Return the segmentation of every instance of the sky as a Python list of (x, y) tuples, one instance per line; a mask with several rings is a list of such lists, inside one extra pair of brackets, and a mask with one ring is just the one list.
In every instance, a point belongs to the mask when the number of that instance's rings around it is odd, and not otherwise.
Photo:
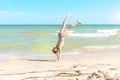
[(120, 0), (0, 0), (0, 24), (62, 24), (63, 20), (64, 19), (66, 15), (71, 15), (71, 17), (68, 21), (68, 24), (74, 23), (75, 21), (79, 20), (84, 24), (120, 24)]

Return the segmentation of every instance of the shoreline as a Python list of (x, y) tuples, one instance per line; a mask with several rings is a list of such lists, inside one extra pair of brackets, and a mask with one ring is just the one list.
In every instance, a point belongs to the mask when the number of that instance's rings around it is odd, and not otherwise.
[(88, 76), (89, 76), (93, 73), (98, 71), (98, 70), (109, 73), (111, 77), (111, 73), (112, 74), (112, 78), (116, 73), (119, 77), (120, 75), (120, 66), (119, 62), (120, 60), (120, 56), (112, 56), (106, 57), (107, 56), (103, 57), (97, 57), (73, 59), (64, 59), (59, 62), (55, 62), (55, 60), (14, 60), (10, 60), (2, 62), (0, 62), (0, 79), (3, 80), (59, 80), (64, 79), (62, 80), (67, 80), (71, 79), (72, 80), (76, 80), (78, 77), (78, 80), (87, 80)]
[[(85, 58), (100, 57), (106, 57), (109, 56), (107, 57), (112, 56), (120, 56), (119, 51), (120, 53), (120, 50), (118, 49), (112, 49), (98, 50), (85, 50), (73, 49), (75, 50), (64, 51), (61, 55), (61, 59), (73, 59), (77, 58), (77, 59), (81, 58)], [(0, 63), (2, 61), (6, 61), (11, 59), (26, 60), (49, 60), (56, 59), (56, 55), (51, 52), (52, 53), (48, 53), (42, 54), (44, 53), (40, 54), (42, 53), (33, 53), (27, 54), (29, 53), (25, 54), (0, 54)]]

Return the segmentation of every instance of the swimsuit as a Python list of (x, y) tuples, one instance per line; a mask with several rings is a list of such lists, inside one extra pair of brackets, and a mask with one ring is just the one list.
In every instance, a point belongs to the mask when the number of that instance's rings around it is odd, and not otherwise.
[[(59, 39), (57, 44), (57, 48), (59, 48), (60, 50), (64, 44), (64, 38), (63, 40), (64, 36), (59, 32), (58, 35), (58, 39)], [(60, 48), (60, 47), (61, 47), (61, 48)]]
[(58, 33), (58, 38), (60, 39), (64, 38), (63, 37), (61, 33)]

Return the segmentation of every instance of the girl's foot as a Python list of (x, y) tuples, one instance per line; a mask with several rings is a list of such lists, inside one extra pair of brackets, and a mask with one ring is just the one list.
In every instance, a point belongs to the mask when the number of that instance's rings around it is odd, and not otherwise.
[(66, 15), (66, 18), (70, 18), (70, 15)]
[(79, 24), (83, 24), (78, 20), (77, 23)]

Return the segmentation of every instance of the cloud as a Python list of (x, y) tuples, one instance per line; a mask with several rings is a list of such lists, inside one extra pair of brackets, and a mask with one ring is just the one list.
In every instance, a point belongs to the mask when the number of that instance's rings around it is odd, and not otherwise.
[(12, 15), (10, 16), (15, 15), (23, 15), (25, 13), (22, 11), (0, 11), (0, 16), (7, 16), (10, 15), (8, 16)]
[(10, 12), (8, 11), (0, 11), (0, 16), (9, 15)]
[(115, 16), (117, 21), (120, 21), (120, 11), (116, 12)]
[(21, 11), (14, 11), (13, 14), (19, 15), (23, 15), (25, 13)]

